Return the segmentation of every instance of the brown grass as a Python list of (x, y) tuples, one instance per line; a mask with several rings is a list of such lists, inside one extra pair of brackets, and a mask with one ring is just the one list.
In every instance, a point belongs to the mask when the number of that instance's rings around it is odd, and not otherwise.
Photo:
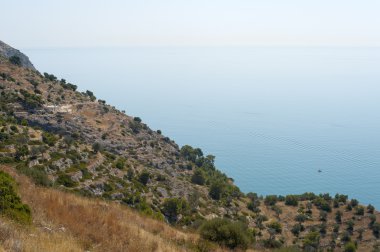
[[(24, 176), (18, 174), (9, 166), (0, 168), (11, 174), (19, 184), (19, 192), (24, 202), (32, 208), (33, 221), (35, 228), (31, 227), (31, 234), (25, 231), (25, 227), (19, 227), (16, 232), (13, 224), (9, 224), (9, 243), (22, 240), (22, 251), (79, 251), (83, 250), (100, 251), (187, 251), (194, 247), (198, 240), (198, 236), (180, 231), (164, 223), (142, 216), (128, 208), (116, 203), (90, 199), (81, 197), (54, 189), (37, 187)], [(14, 244), (3, 244), (4, 249), (10, 250)]]

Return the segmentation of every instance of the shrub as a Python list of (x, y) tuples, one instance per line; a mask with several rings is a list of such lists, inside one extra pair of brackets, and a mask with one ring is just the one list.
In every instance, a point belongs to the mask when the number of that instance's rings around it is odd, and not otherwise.
[(247, 227), (243, 224), (239, 222), (232, 222), (226, 219), (221, 219), (217, 218), (206, 222), (201, 226), (200, 233), (201, 237), (204, 239), (215, 242), (223, 246), (233, 249), (239, 247), (244, 249), (248, 247), (250, 241), (247, 234)]
[(344, 250), (344, 252), (355, 252), (357, 248), (356, 247), (355, 243), (351, 242), (349, 242), (345, 245)]
[(11, 56), (9, 59), (10, 62), (15, 65), (20, 66), (22, 65), (21, 58), (19, 56), (13, 55), (15, 56)]
[(375, 237), (378, 238), (380, 237), (380, 223), (377, 222), (372, 225), (372, 230)]
[(285, 198), (285, 205), (294, 206), (298, 206), (298, 196), (294, 195), (287, 195)]
[(337, 211), (335, 215), (335, 219), (338, 224), (340, 224), (342, 221), (342, 212), (341, 211)]
[(300, 233), (300, 232), (304, 230), (304, 227), (302, 226), (303, 225), (298, 223), (296, 224), (292, 227), (291, 232), (292, 232), (294, 236), (298, 237)]
[(272, 206), (276, 204), (278, 200), (278, 197), (275, 195), (267, 195), (264, 200), (265, 205), (269, 205)]
[(197, 169), (194, 173), (191, 178), (191, 182), (195, 184), (202, 185), (204, 185), (205, 181), (205, 176), (203, 172), (201, 171), (203, 170)]
[(136, 122), (141, 123), (142, 121), (140, 117), (134, 117), (133, 121), (134, 120)]
[(58, 177), (56, 181), (56, 183), (61, 184), (59, 185), (64, 185), (66, 187), (73, 187), (77, 185), (77, 183), (76, 182), (72, 180), (70, 176), (66, 174), (65, 174), (58, 176)]
[(282, 225), (278, 222), (274, 221), (270, 223), (266, 226), (271, 229), (272, 229), (277, 233), (281, 233), (282, 231)]
[(304, 249), (307, 251), (317, 251), (318, 247), (319, 247), (320, 235), (318, 232), (309, 232), (305, 237), (303, 243)]
[(358, 206), (356, 209), (356, 210), (355, 214), (358, 215), (359, 215), (363, 216), (365, 211), (364, 207), (362, 206)]
[(144, 171), (139, 175), (139, 179), (138, 179), (140, 183), (143, 183), (141, 184), (146, 185), (148, 182), (150, 177), (150, 173), (146, 171)]
[(12, 219), (22, 223), (31, 223), (31, 212), (29, 206), (25, 204), (23, 204), (20, 198), (16, 192), (16, 184), (12, 177), (8, 174), (0, 170), (0, 214), (4, 215)]
[(92, 146), (93, 151), (96, 153), (97, 153), (103, 149), (102, 145), (98, 142), (95, 142)]
[(367, 212), (373, 214), (375, 209), (374, 206), (373, 207), (370, 203), (367, 207)]

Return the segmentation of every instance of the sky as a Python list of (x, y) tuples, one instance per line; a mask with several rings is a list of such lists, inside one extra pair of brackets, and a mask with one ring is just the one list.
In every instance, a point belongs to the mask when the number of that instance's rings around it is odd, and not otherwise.
[(0, 40), (19, 48), (74, 47), (108, 47), (131, 46), (380, 46), (380, 0), (374, 0), (133, 0), (67, 0), (63, 1), (53, 0), (0, 0)]

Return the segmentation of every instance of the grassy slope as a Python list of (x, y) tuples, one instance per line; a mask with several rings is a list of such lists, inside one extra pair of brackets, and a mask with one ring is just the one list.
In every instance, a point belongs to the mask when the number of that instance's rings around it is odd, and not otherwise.
[(19, 184), (19, 192), (24, 202), (32, 208), (33, 216), (33, 224), (29, 229), (1, 219), (0, 231), (3, 247), (6, 251), (21, 247), (23, 251), (82, 251), (86, 249), (93, 251), (186, 251), (194, 247), (198, 239), (198, 235), (182, 232), (165, 224), (140, 215), (133, 211), (116, 203), (88, 199), (54, 189), (35, 186), (27, 177), (17, 174), (10, 166), (2, 166), (1, 169), (12, 175)]

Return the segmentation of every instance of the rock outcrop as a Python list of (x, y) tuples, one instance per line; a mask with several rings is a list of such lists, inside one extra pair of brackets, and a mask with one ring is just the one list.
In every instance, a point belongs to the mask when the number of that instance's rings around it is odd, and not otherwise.
[(0, 56), (4, 57), (8, 59), (14, 56), (18, 57), (20, 60), (20, 65), (24, 67), (29, 69), (36, 70), (35, 68), (27, 56), (18, 50), (8, 45), (1, 41), (0, 42)]

